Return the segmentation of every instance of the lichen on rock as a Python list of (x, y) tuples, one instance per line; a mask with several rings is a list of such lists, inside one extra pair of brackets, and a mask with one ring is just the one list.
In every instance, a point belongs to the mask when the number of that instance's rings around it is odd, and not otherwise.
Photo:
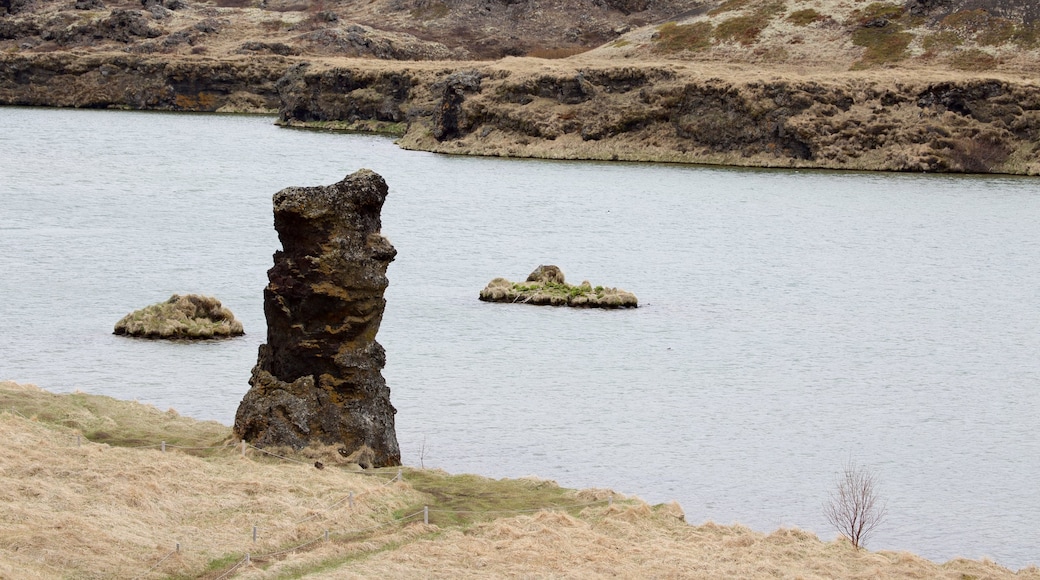
[(620, 308), (634, 308), (638, 306), (638, 300), (634, 294), (621, 289), (599, 286), (593, 287), (590, 282), (584, 281), (578, 286), (567, 284), (562, 270), (555, 265), (540, 265), (527, 278), (525, 282), (514, 282), (502, 277), (494, 278), (479, 294), (479, 300), (490, 302), (520, 303), (541, 305), (615, 309)]
[(361, 170), (330, 186), (286, 188), (274, 195), (274, 217), (282, 249), (276, 252), (265, 292), (264, 307), (268, 326), (267, 343), (262, 345), (250, 381), (251, 387), (238, 408), (234, 429), (235, 435), (260, 447), (287, 446), (298, 450), (310, 444), (339, 445), (349, 454), (366, 446), (372, 450), (374, 467), (401, 464), (389, 389), (380, 373), (385, 363), (385, 351), (375, 340), (385, 307), (386, 269), (397, 253), (381, 232), (380, 212), (388, 190), (382, 178), (370, 170)]
[(183, 295), (174, 294), (167, 301), (151, 305), (128, 314), (118, 321), (114, 329), (114, 334), (157, 339), (206, 339), (238, 336), (244, 334), (243, 327), (230, 310), (222, 306), (221, 302), (215, 298), (193, 294)]

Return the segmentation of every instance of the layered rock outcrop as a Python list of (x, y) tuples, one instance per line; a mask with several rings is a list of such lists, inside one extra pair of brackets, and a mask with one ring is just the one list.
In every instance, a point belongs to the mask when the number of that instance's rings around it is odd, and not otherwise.
[(702, 163), (745, 166), (1040, 175), (1040, 85), (1022, 80), (891, 71), (885, 79), (849, 74), (781, 78), (765, 73), (728, 79), (701, 74), (697, 69), (670, 65), (618, 66), (577, 61), (537, 66), (521, 59), (466, 66), (420, 63), (389, 67), (374, 61), (292, 63), (282, 57), (257, 57), (230, 62), (201, 59), (170, 62), (130, 55), (74, 57), (66, 54), (0, 55), (0, 105), (37, 105), (209, 111), (267, 111), (279, 107), (281, 125), (394, 133), (403, 148), (458, 154), (518, 157)]
[(385, 351), (375, 340), (385, 307), (386, 269), (397, 253), (380, 231), (380, 212), (388, 190), (382, 178), (370, 170), (361, 170), (330, 186), (285, 188), (274, 196), (275, 225), (283, 250), (276, 252), (265, 292), (264, 307), (268, 325), (267, 343), (262, 345), (250, 381), (251, 388), (238, 407), (234, 429), (235, 435), (260, 447), (289, 446), (297, 450), (310, 444), (335, 445), (348, 455), (366, 447), (372, 449), (374, 467), (401, 464), (389, 389), (380, 372), (385, 363)]

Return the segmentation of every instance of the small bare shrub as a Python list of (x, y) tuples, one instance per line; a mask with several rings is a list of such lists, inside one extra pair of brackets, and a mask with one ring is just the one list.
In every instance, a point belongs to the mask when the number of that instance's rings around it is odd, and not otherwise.
[(829, 502), (825, 504), (824, 509), (827, 520), (843, 536), (849, 539), (855, 548), (859, 548), (870, 534), (883, 520), (887, 511), (886, 505), (878, 496), (878, 476), (872, 471), (862, 467), (850, 460), (845, 465), (836, 482), (836, 489), (832, 492)]

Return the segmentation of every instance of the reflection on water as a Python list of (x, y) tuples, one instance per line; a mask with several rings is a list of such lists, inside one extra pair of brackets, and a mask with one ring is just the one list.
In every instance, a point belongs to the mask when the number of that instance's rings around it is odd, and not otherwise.
[[(379, 172), (391, 186), (382, 228), (400, 252), (389, 271), (388, 305), (381, 333), (404, 460), (415, 464), (425, 440), (425, 465), (498, 477), (536, 474), (566, 485), (608, 487), (655, 502), (679, 500), (691, 521), (739, 522), (763, 531), (793, 525), (832, 538), (821, 509), (838, 469), (850, 457), (877, 470), (890, 515), (868, 547), (914, 551), (935, 560), (987, 556), (1013, 568), (1039, 562), (1040, 442), (1034, 427), (1040, 411), (1040, 274), (1034, 264), (1040, 253), (1040, 184), (1028, 179), (731, 170), (693, 167), (454, 158), (399, 150), (386, 138), (279, 130), (266, 118), (0, 108), (0, 297), (0, 327), (10, 339), (0, 343), (0, 378), (138, 400), (230, 424), (265, 332), (261, 293), (277, 242), (271, 219), (271, 195), (284, 186), (328, 184), (363, 166)], [(215, 295), (242, 320), (248, 334), (239, 340), (194, 344), (141, 341), (110, 335), (122, 315), (179, 291)], [(622, 287), (638, 294), (642, 308), (618, 313), (479, 303), (476, 293), (495, 275), (518, 279), (542, 263), (558, 264), (572, 281)]]

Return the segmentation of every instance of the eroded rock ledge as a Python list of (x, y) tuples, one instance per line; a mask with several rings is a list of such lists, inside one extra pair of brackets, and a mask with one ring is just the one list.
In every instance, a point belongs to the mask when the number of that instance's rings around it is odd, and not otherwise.
[(397, 253), (380, 231), (380, 212), (388, 190), (382, 178), (370, 170), (361, 170), (330, 186), (284, 189), (274, 196), (275, 227), (283, 248), (275, 254), (263, 300), (268, 326), (267, 343), (262, 345), (250, 381), (251, 387), (238, 408), (234, 428), (235, 435), (258, 446), (287, 446), (298, 449), (311, 444), (340, 446), (344, 455), (370, 450), (376, 467), (401, 464), (389, 389), (380, 373), (385, 363), (385, 351), (375, 340), (385, 307), (386, 269)]
[(680, 64), (635, 62), (625, 66), (599, 61), (546, 61), (512, 58), (490, 63), (381, 62), (272, 56), (238, 60), (176, 59), (123, 55), (0, 55), (0, 104), (208, 111), (277, 111), (283, 125), (387, 132), (399, 135), (401, 147), (456, 154), (563, 159), (655, 161), (746, 166), (930, 172), (959, 172), (1040, 175), (1040, 84), (1020, 78), (889, 70), (884, 76), (841, 73), (808, 75), (760, 73), (719, 74)]
[(521, 303), (537, 305), (562, 306), (615, 309), (620, 308), (634, 308), (638, 306), (638, 301), (635, 295), (623, 290), (599, 286), (593, 287), (587, 280), (576, 286), (567, 284), (563, 272), (555, 265), (542, 265), (537, 268), (521, 283), (513, 282), (501, 277), (493, 279), (479, 294), (479, 300), (490, 302)]

